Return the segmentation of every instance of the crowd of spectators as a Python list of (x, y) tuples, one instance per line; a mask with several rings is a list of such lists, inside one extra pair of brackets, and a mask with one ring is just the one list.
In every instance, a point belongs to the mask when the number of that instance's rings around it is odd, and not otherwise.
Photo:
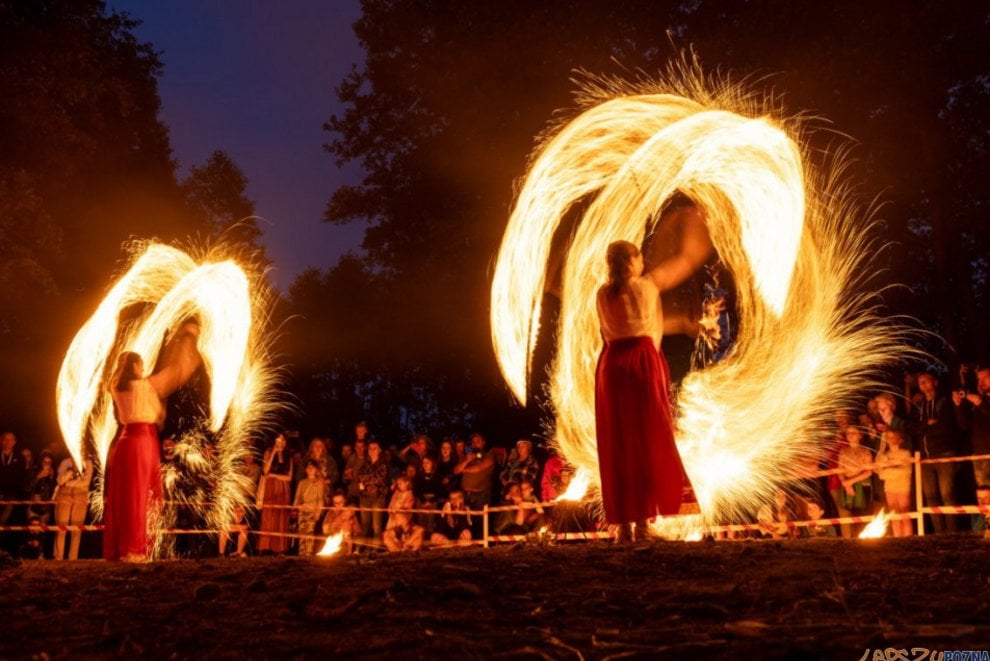
[[(488, 506), (498, 506), (486, 521), (491, 535), (528, 535), (551, 523), (554, 530), (564, 531), (558, 513), (569, 507), (541, 508), (565, 490), (574, 472), (550, 450), (538, 460), (531, 440), (519, 439), (512, 448), (490, 447), (482, 434), (436, 442), (418, 433), (407, 446), (385, 445), (360, 422), (351, 437), (339, 445), (327, 437), (314, 437), (304, 444), (297, 434), (280, 433), (259, 456), (249, 455), (238, 465), (245, 478), (247, 507), (237, 509), (235, 526), (219, 535), (219, 554), (277, 553), (318, 553), (322, 538), (344, 532), (348, 551), (363, 545), (382, 546), (393, 551), (414, 550), (426, 545), (465, 545), (480, 540), (484, 522), (478, 513)], [(882, 508), (895, 513), (911, 512), (917, 495), (913, 456), (918, 451), (923, 460), (990, 454), (990, 369), (963, 365), (942, 390), (938, 376), (928, 372), (906, 377), (903, 396), (883, 393), (867, 401), (862, 411), (836, 410), (833, 441), (823, 448), (820, 462), (811, 468), (832, 471), (830, 475), (793, 481), (778, 491), (775, 501), (755, 513), (760, 537), (857, 536), (864, 523), (789, 525), (793, 521), (816, 521), (836, 517), (873, 516)], [(81, 470), (53, 444), (37, 454), (19, 446), (14, 432), (0, 434), (0, 501), (32, 501), (24, 505), (0, 504), (0, 525), (80, 525), (86, 522), (94, 467), (88, 459)], [(925, 505), (990, 504), (990, 459), (922, 464), (920, 484)], [(79, 558), (83, 532), (0, 533), (3, 548), (26, 557)], [(927, 515), (931, 532), (988, 531), (987, 516)], [(891, 522), (892, 535), (914, 535), (914, 519)], [(172, 461), (176, 444), (167, 438), (162, 447), (162, 462)]]

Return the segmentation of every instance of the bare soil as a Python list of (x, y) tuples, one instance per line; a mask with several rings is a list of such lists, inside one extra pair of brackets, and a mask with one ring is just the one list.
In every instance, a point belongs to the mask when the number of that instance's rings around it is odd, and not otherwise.
[(520, 544), (489, 549), (426, 550), (413, 554), (370, 553), (329, 558), (269, 558), (186, 560), (133, 565), (86, 561), (67, 563), (29, 562), (0, 569), (0, 656), (7, 658), (451, 658), (607, 659), (747, 656), (754, 659), (794, 657), (860, 659), (867, 650), (893, 648), (913, 649), (966, 650), (990, 648), (990, 542), (970, 536), (871, 540), (812, 539), (778, 542), (650, 543), (622, 547), (602, 542), (551, 546)]

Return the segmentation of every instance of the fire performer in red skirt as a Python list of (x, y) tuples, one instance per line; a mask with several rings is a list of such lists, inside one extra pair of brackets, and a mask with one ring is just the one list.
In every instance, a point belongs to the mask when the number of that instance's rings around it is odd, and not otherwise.
[(606, 521), (619, 525), (619, 540), (632, 538), (632, 523), (645, 533), (647, 521), (659, 515), (676, 514), (690, 485), (675, 444), (670, 395), (670, 377), (666, 360), (659, 346), (664, 326), (659, 294), (679, 285), (704, 262), (712, 252), (712, 245), (700, 211), (692, 205), (684, 208), (669, 220), (679, 225), (678, 249), (649, 273), (643, 274), (643, 255), (635, 245), (627, 241), (616, 241), (609, 246), (607, 256), (610, 277), (597, 294), (597, 307), (605, 344), (597, 366), (595, 395), (597, 446)]
[(148, 559), (155, 535), (155, 509), (160, 506), (162, 492), (158, 430), (164, 422), (164, 400), (191, 377), (201, 362), (196, 346), (199, 328), (195, 323), (185, 323), (166, 348), (163, 368), (145, 379), (142, 356), (131, 351), (120, 354), (111, 387), (115, 411), (121, 430), (110, 449), (105, 470), (103, 558), (107, 560), (142, 562)]

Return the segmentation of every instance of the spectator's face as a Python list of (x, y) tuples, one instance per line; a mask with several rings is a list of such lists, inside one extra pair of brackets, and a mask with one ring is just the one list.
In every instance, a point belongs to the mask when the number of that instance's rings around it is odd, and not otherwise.
[(28, 448), (24, 448), (21, 450), (21, 454), (27, 464), (32, 463), (33, 455), (32, 451)]
[(821, 519), (824, 514), (823, 510), (817, 503), (813, 502), (809, 502), (807, 506), (808, 515), (811, 520), (816, 520)]
[(514, 484), (509, 487), (507, 494), (507, 497), (511, 500), (518, 502), (521, 498), (522, 493), (520, 487)]
[(406, 468), (406, 477), (411, 480), (416, 476), (417, 470), (414, 465), (408, 465)]
[(355, 453), (360, 457), (365, 455), (367, 447), (367, 445), (364, 440), (360, 440), (355, 442), (354, 449)]
[(450, 502), (452, 509), (462, 509), (464, 505), (464, 498), (462, 493), (458, 492), (455, 492), (450, 495)]
[(12, 433), (3, 433), (1, 444), (2, 442), (2, 449), (4, 453), (11, 453), (16, 445), (16, 436)]
[(521, 492), (524, 498), (527, 498), (533, 495), (534, 491), (534, 488), (532, 484), (528, 482), (524, 482), (521, 486)]
[(322, 457), (325, 452), (326, 448), (322, 440), (314, 440), (311, 445), (311, 452), (312, 456), (318, 458)]
[(888, 399), (877, 399), (877, 409), (880, 416), (885, 420), (892, 420), (894, 413), (894, 406)]
[(425, 439), (420, 439), (415, 442), (414, 448), (421, 456), (425, 454), (427, 449), (427, 444)]
[(483, 450), (485, 446), (485, 441), (483, 437), (479, 435), (474, 435), (471, 439), (471, 445), (473, 449), (477, 452)]
[(46, 455), (41, 462), (41, 469), (51, 470), (53, 463), (52, 458)]
[(458, 455), (462, 456), (465, 454), (466, 444), (462, 441), (456, 441), (456, 447)]
[(531, 445), (523, 443), (517, 445), (517, 453), (520, 460), (525, 460), (530, 456), (531, 452)]
[(891, 448), (897, 449), (901, 446), (902, 440), (901, 435), (894, 433), (888, 433), (883, 436), (885, 441)]
[(977, 499), (977, 504), (981, 506), (990, 506), (990, 488), (981, 488), (976, 491)]
[(370, 443), (367, 448), (369, 458), (373, 462), (377, 462), (381, 454), (381, 450), (380, 446), (376, 443)]
[(862, 438), (862, 435), (859, 429), (855, 427), (849, 427), (846, 431), (845, 437), (850, 446), (859, 446)]
[(345, 499), (343, 495), (335, 495), (333, 498), (333, 503), (334, 507), (341, 508), (345, 505)]
[(349, 458), (352, 454), (352, 446), (344, 444), (341, 448), (341, 457), (345, 460)]
[(878, 414), (878, 402), (875, 398), (869, 400), (867, 405), (867, 409), (870, 415), (875, 416)]
[(403, 477), (398, 479), (396, 484), (399, 491), (408, 491), (410, 487), (410, 482), (407, 477)]
[(441, 457), (445, 458), (449, 458), (452, 454), (453, 450), (452, 446), (450, 442), (444, 441), (440, 447), (440, 453)]
[(980, 369), (977, 374), (977, 384), (979, 392), (984, 395), (990, 394), (990, 369)]
[(355, 428), (355, 437), (360, 440), (364, 440), (367, 434), (367, 427), (363, 424), (358, 424)]
[(316, 478), (317, 471), (316, 467), (312, 465), (306, 465), (306, 472), (307, 478), (312, 479)]
[(275, 451), (281, 451), (285, 449), (286, 445), (286, 439), (284, 435), (278, 435), (275, 440), (274, 447)]
[(920, 391), (924, 394), (927, 399), (934, 398), (937, 382), (935, 378), (928, 374), (924, 374), (918, 377), (918, 386)]
[(425, 457), (422, 462), (423, 468), (423, 473), (431, 473), (434, 469), (434, 463), (432, 459), (428, 457)]

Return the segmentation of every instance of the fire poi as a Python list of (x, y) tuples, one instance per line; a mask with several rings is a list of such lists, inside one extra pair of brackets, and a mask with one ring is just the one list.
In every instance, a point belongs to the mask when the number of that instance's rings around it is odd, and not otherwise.
[[(246, 438), (262, 430), (272, 409), (270, 393), (274, 377), (268, 362), (268, 350), (257, 321), (266, 304), (265, 288), (257, 285), (234, 260), (221, 258), (217, 252), (197, 262), (184, 251), (158, 243), (138, 244), (131, 264), (76, 335), (64, 359), (57, 382), (57, 411), (62, 436), (76, 465), (80, 465), (88, 447), (92, 447), (97, 468), (104, 467), (117, 427), (108, 386), (109, 372), (121, 351), (135, 351), (149, 368), (157, 363), (170, 338), (187, 318), (195, 317), (200, 329), (197, 345), (209, 383), (208, 402), (200, 418), (184, 422), (176, 443), (177, 463), (162, 473), (165, 501), (186, 501), (214, 529), (225, 529), (233, 521), (235, 508), (244, 504), (246, 477), (234, 468), (249, 449)], [(208, 500), (202, 490), (185, 488), (185, 481), (206, 481), (214, 485)], [(93, 493), (92, 508), (101, 513), (103, 488), (102, 480)], [(172, 509), (166, 507), (164, 520), (153, 524), (167, 524)]]
[(701, 206), (718, 258), (735, 279), (738, 332), (733, 346), (723, 360), (688, 374), (676, 395), (676, 443), (700, 505), (700, 519), (677, 522), (680, 532), (743, 517), (773, 498), (774, 490), (800, 466), (820, 457), (834, 409), (852, 404), (856, 393), (878, 385), (878, 371), (912, 349), (904, 346), (906, 329), (877, 313), (877, 294), (860, 291), (871, 254), (879, 249), (870, 235), (871, 223), (842, 180), (843, 152), (831, 153), (821, 167), (811, 165), (803, 121), (785, 116), (773, 96), (756, 94), (724, 77), (704, 77), (696, 63), (672, 64), (661, 81), (628, 83), (620, 80), (593, 80), (580, 86), (580, 114), (551, 131), (537, 149), (520, 190), (501, 245), (491, 291), (492, 340), (502, 374), (518, 401), (525, 404), (544, 294), (553, 238), (566, 215), (582, 210), (563, 257), (557, 352), (550, 376), (555, 442), (562, 456), (597, 489), (599, 482), (595, 431), (594, 374), (602, 347), (594, 296), (605, 277), (604, 254), (609, 243), (623, 238), (641, 247), (667, 201), (679, 191)]

